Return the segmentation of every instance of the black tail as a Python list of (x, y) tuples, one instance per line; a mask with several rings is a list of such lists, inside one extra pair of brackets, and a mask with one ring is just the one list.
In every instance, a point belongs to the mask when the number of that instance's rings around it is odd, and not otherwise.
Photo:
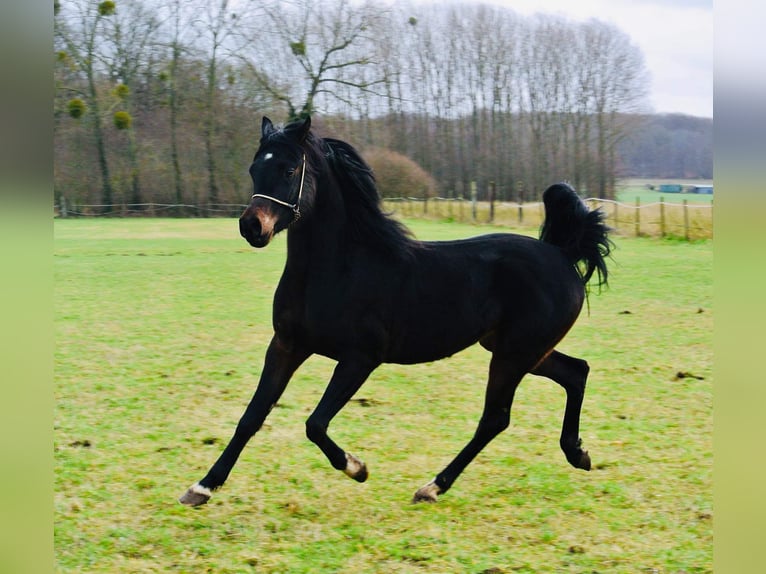
[(540, 232), (540, 240), (557, 246), (562, 249), (579, 271), (584, 283), (588, 283), (594, 272), (597, 272), (599, 286), (607, 284), (608, 273), (605, 258), (609, 256), (614, 245), (608, 237), (610, 229), (605, 223), (605, 215), (600, 209), (590, 210), (568, 183), (557, 183), (549, 187), (543, 194), (546, 216)]

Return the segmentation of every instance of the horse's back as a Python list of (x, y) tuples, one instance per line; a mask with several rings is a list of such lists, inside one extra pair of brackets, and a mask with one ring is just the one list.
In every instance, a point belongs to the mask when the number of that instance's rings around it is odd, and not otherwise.
[(496, 233), (454, 241), (425, 243), (423, 252), (416, 265), (430, 275), (438, 274), (453, 277), (459, 285), (462, 278), (468, 279), (473, 286), (483, 291), (489, 296), (495, 295), (505, 299), (511, 294), (520, 299), (534, 298), (535, 294), (542, 292), (565, 297), (585, 291), (574, 267), (559, 248), (531, 237), (509, 233)]

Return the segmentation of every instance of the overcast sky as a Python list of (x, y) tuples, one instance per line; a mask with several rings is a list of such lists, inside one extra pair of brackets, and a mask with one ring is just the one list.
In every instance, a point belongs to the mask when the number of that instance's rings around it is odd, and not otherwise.
[[(646, 66), (651, 75), (650, 99), (654, 111), (660, 113), (675, 112), (704, 117), (713, 117), (713, 0), (461, 0), (461, 3), (480, 3), (504, 6), (524, 15), (542, 12), (563, 15), (579, 21), (595, 18), (614, 24), (629, 36), (644, 54)], [(412, 0), (419, 3), (434, 3), (436, 0)]]

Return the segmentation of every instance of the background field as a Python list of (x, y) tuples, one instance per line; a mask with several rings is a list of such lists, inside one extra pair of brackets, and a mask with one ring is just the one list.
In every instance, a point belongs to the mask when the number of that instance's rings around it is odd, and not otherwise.
[[(656, 191), (662, 183), (678, 183), (686, 187), (692, 185), (712, 185), (712, 180), (646, 179), (623, 179), (617, 183), (617, 201), (588, 199), (592, 208), (600, 208), (607, 214), (607, 222), (616, 234), (623, 236), (677, 238), (692, 240), (713, 238), (713, 195), (686, 193), (663, 193)], [(492, 222), (496, 225), (510, 226), (525, 230), (529, 233), (535, 233), (544, 219), (544, 207), (540, 201), (521, 204), (508, 201), (495, 201), (492, 212), (489, 201), (478, 201), (474, 207), (470, 199), (431, 198), (427, 201), (415, 198), (385, 199), (386, 209), (403, 217), (442, 220), (464, 223)], [(649, 189), (647, 185), (653, 185), (655, 189)]]
[[(314, 357), (297, 374), (279, 404), (244, 453), (224, 488), (199, 510), (180, 506), (175, 499), (205, 472), (224, 446), (254, 389), (269, 338), (271, 298), (284, 261), (284, 235), (264, 250), (252, 250), (239, 238), (235, 219), (193, 220), (134, 219), (128, 220), (55, 220), (55, 561), (59, 572), (514, 572), (687, 573), (712, 571), (712, 243), (618, 237), (609, 290), (590, 296), (590, 305), (559, 349), (588, 360), (592, 369), (582, 415), (582, 436), (595, 466), (589, 474), (569, 467), (557, 445), (565, 393), (551, 381), (529, 376), (518, 390), (510, 428), (491, 443), (436, 505), (410, 505), (411, 494), (440, 470), (470, 438), (480, 414), (488, 354), (478, 346), (433, 365), (381, 367), (335, 420), (330, 431), (339, 443), (368, 462), (371, 475), (361, 486), (335, 471), (304, 435), (304, 421), (320, 397), (334, 364)], [(488, 228), (421, 220), (408, 222), (421, 239), (444, 239), (474, 235)]]
[[(713, 180), (690, 179), (669, 179), (659, 178), (653, 179), (631, 178), (619, 180), (616, 186), (616, 197), (618, 201), (633, 204), (637, 197), (642, 204), (657, 202), (660, 198), (669, 203), (679, 203), (686, 199), (689, 203), (708, 204), (713, 202), (714, 195), (687, 193), (663, 193), (658, 191), (660, 184), (680, 184), (685, 187), (696, 185), (713, 185)], [(654, 189), (648, 189), (649, 185), (654, 186)]]

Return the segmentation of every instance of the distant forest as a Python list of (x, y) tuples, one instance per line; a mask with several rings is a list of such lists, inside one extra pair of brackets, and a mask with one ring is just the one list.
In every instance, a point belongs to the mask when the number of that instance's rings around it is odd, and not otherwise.
[(414, 5), (402, 0), (393, 3), (321, 0), (231, 2), (227, 0), (57, 0), (54, 4), (54, 191), (56, 200), (103, 206), (156, 203), (212, 206), (246, 201), (250, 185), (247, 169), (258, 142), (262, 114), (279, 123), (310, 116), (318, 134), (347, 140), (362, 151), (378, 174), (384, 195), (466, 197), (474, 184), (481, 199), (493, 191), (499, 200), (534, 201), (551, 181), (568, 180), (589, 197), (613, 198), (620, 177), (712, 178), (712, 119), (651, 114), (648, 108), (648, 75), (641, 51), (616, 26), (595, 20), (580, 23), (553, 16), (523, 17), (506, 8), (472, 4)]
[(713, 120), (709, 118), (701, 118), (677, 114), (663, 114), (642, 116), (618, 147), (617, 152), (619, 159), (617, 168), (619, 177), (682, 179), (713, 179)]

